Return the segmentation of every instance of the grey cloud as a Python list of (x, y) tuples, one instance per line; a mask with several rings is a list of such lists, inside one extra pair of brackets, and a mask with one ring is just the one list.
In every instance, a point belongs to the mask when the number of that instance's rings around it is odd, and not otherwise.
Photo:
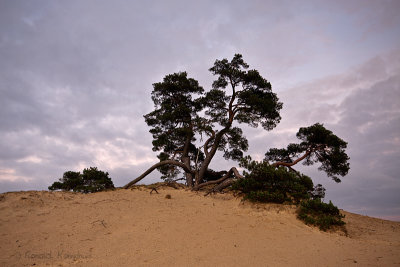
[[(400, 125), (400, 75), (396, 75), (388, 78), (387, 80), (377, 83), (369, 88), (356, 91), (345, 100), (339, 108), (343, 111), (343, 116), (337, 125), (343, 132), (347, 132), (350, 152), (350, 157), (353, 158), (352, 164), (356, 171), (351, 174), (351, 178), (356, 179), (359, 183), (352, 186), (359, 187), (363, 190), (365, 200), (364, 205), (367, 206), (371, 203), (383, 205), (386, 203), (386, 209), (395, 209), (400, 201), (398, 190), (400, 190), (400, 179), (398, 175), (399, 168), (395, 162), (400, 162), (400, 145), (399, 141)], [(377, 209), (373, 212), (379, 213)]]

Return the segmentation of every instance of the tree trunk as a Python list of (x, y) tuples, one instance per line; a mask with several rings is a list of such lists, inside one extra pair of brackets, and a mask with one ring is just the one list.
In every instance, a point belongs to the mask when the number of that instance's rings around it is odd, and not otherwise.
[[(191, 169), (190, 164), (189, 150), (190, 148), (191, 142), (193, 135), (193, 133), (192, 132), (188, 134), (187, 134), (183, 150), (181, 158), (181, 161), (186, 165), (188, 169)], [(186, 182), (187, 186), (192, 187), (193, 187), (193, 178), (192, 173), (185, 171)], [(193, 128), (193, 126), (191, 122), (190, 123), (190, 129), (192, 130)]]
[[(193, 174), (189, 172), (186, 172), (185, 170), (186, 183), (188, 187), (192, 188), (193, 186)], [(183, 159), (183, 163), (189, 168), (190, 168), (190, 158), (188, 157), (184, 157)]]
[(173, 160), (166, 160), (155, 164), (146, 171), (141, 175), (132, 181), (127, 184), (122, 188), (125, 188), (126, 189), (140, 181), (153, 171), (159, 167), (166, 165), (172, 165), (180, 167), (186, 172), (191, 173), (193, 173), (194, 172), (183, 163)]
[(207, 170), (209, 165), (217, 150), (221, 140), (226, 131), (230, 128), (231, 124), (230, 124), (216, 134), (215, 139), (213, 145), (211, 149), (207, 155), (201, 166), (198, 177), (195, 178), (197, 178), (195, 181), (195, 186), (197, 186), (202, 183), (204, 175)]

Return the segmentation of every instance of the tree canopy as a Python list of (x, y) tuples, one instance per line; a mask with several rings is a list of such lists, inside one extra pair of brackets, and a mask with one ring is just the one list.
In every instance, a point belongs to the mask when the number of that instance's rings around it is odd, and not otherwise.
[[(129, 187), (142, 179), (157, 168), (167, 177), (169, 173), (174, 173), (175, 167), (180, 167), (185, 173), (186, 183), (191, 187), (198, 186), (204, 182), (211, 162), (217, 151), (222, 151), (225, 159), (241, 160), (243, 154), (248, 148), (248, 141), (244, 135), (242, 129), (232, 124), (236, 123), (257, 127), (260, 123), (264, 129), (271, 130), (278, 124), (281, 118), (279, 113), (282, 107), (276, 94), (272, 92), (271, 84), (255, 70), (248, 70), (249, 66), (243, 59), (241, 54), (236, 54), (231, 61), (224, 59), (215, 61), (214, 66), (209, 69), (216, 78), (212, 85), (212, 89), (206, 92), (194, 78), (188, 78), (186, 71), (167, 75), (162, 82), (153, 84), (152, 99), (154, 103), (154, 111), (144, 115), (146, 123), (151, 127), (150, 132), (153, 136), (153, 151), (160, 151), (158, 157), (160, 162), (154, 165), (136, 179), (124, 187)], [(202, 143), (197, 142), (199, 138)]]

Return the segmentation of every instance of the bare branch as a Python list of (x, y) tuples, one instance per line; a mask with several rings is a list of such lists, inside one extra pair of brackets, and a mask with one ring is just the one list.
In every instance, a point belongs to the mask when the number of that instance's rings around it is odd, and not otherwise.
[(187, 167), (184, 163), (173, 160), (166, 160), (155, 164), (146, 171), (141, 175), (137, 178), (125, 185), (123, 188), (127, 189), (128, 188), (135, 184), (144, 178), (153, 171), (158, 168), (165, 165), (172, 165), (180, 167), (186, 172), (194, 174), (194, 170), (193, 172), (188, 166)]

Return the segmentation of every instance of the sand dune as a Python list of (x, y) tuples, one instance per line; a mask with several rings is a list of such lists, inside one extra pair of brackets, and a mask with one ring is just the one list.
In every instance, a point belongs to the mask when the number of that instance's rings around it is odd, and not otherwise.
[[(393, 266), (400, 265), (400, 223), (372, 218), (345, 212), (348, 232), (348, 237), (341, 233), (326, 233), (305, 225), (295, 217), (295, 207), (274, 205), (255, 205), (245, 204), (231, 195), (204, 196), (190, 191), (167, 188), (159, 189), (160, 194), (149, 194), (150, 189), (141, 188), (132, 190), (119, 190), (85, 195), (66, 192), (42, 192), (32, 191), (0, 194), (0, 266), (357, 266)], [(167, 194), (171, 194), (171, 199), (164, 198)]]

